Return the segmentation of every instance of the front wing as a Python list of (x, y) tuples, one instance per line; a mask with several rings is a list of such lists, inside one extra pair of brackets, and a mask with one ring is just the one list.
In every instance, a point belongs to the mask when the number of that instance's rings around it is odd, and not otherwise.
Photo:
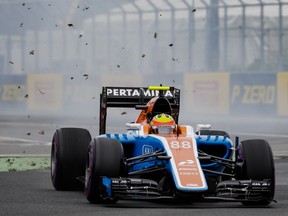
[(162, 193), (162, 191), (157, 182), (152, 180), (147, 179), (129, 178), (112, 178), (102, 177), (102, 183), (101, 187), (102, 195), (103, 199), (107, 199), (115, 197), (122, 199), (152, 200), (167, 199), (174, 199), (199, 201), (208, 200), (213, 200), (236, 201), (242, 202), (245, 201), (258, 201), (265, 200), (269, 201), (270, 194), (271, 188), (271, 184), (270, 180), (257, 181), (251, 180), (242, 180), (226, 181), (220, 182), (217, 186), (215, 193), (211, 194), (179, 191), (173, 195), (168, 196)]

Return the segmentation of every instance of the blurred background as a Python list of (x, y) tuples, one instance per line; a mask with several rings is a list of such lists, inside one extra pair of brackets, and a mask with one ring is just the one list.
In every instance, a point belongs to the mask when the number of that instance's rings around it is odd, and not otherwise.
[[(191, 119), (233, 119), (237, 118), (247, 120), (256, 119), (261, 120), (266, 119), (284, 121), (288, 119), (288, 0), (105, 0), (0, 0), (0, 117), (5, 118), (32, 118), (42, 116), (53, 118), (84, 118), (98, 121), (99, 109), (99, 95), (103, 86), (128, 86), (171, 85), (181, 89), (181, 111), (180, 120), (186, 122)], [(131, 113), (118, 109), (113, 111), (127, 122), (134, 120)]]

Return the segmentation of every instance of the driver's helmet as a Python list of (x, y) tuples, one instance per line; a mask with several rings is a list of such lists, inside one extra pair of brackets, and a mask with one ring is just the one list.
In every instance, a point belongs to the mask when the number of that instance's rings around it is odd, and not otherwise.
[(155, 116), (153, 118), (150, 123), (150, 124), (152, 128), (154, 133), (158, 134), (162, 134), (167, 135), (172, 133), (176, 126), (175, 123), (174, 119), (170, 115), (162, 113), (163, 114), (158, 114)]

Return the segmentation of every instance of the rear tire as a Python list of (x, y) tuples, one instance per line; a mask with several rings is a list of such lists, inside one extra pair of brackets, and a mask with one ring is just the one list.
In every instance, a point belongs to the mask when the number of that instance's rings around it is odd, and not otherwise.
[(253, 140), (246, 140), (241, 142), (238, 149), (237, 156), (238, 163), (242, 167), (238, 174), (238, 179), (247, 179), (258, 180), (271, 179), (271, 190), (268, 198), (259, 201), (242, 202), (243, 205), (248, 206), (266, 206), (270, 204), (274, 197), (275, 189), (275, 172), (274, 161), (272, 152), (271, 148), (269, 144), (266, 140), (257, 139)]
[(62, 128), (56, 130), (53, 137), (51, 151), (51, 177), (53, 185), (56, 190), (78, 190), (83, 189), (83, 184), (76, 178), (85, 175), (85, 171), (86, 155), (88, 146), (91, 140), (91, 136), (88, 130), (79, 128)]
[(119, 200), (114, 197), (110, 197), (106, 195), (106, 191), (102, 187), (101, 180), (101, 176), (110, 177), (116, 177), (123, 176), (123, 148), (122, 144), (118, 140), (114, 139), (104, 138), (94, 138), (89, 145), (87, 160), (86, 164), (85, 187), (85, 193), (86, 197), (89, 202), (94, 204), (99, 203), (115, 203)]

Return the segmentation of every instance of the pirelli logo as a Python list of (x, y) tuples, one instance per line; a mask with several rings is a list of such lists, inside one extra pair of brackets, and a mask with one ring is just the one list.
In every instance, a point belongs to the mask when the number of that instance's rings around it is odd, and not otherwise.
[[(147, 88), (125, 88), (111, 87), (107, 87), (106, 90), (107, 97), (124, 97), (135, 98), (139, 98), (140, 96), (149, 97), (149, 98), (152, 97), (159, 96), (159, 90), (150, 90)], [(171, 98), (173, 98), (173, 92), (169, 90), (165, 91), (163, 91), (164, 97)]]

